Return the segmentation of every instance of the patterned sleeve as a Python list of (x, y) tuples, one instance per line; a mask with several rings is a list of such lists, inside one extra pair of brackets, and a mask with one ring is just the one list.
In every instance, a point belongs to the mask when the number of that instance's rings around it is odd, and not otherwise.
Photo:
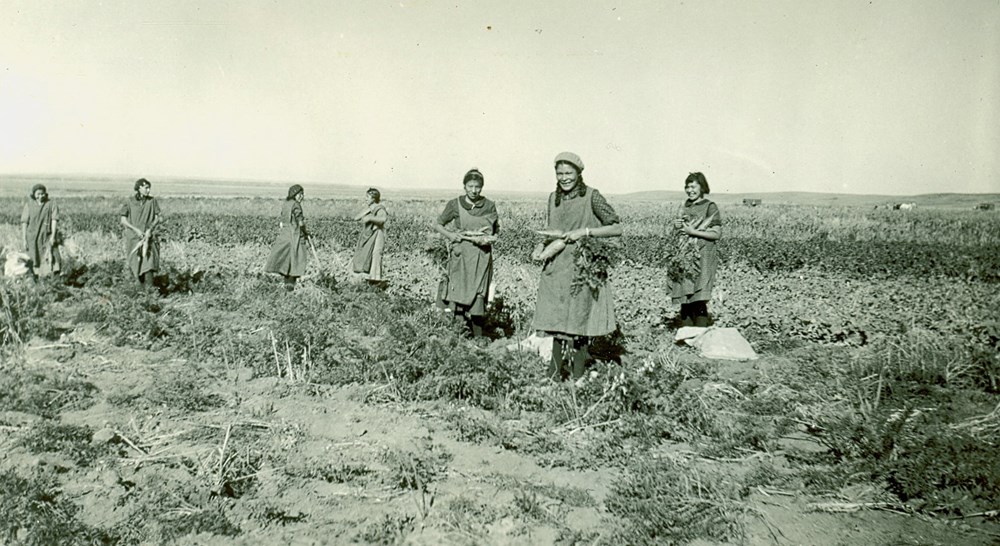
[(457, 209), (458, 205), (457, 199), (452, 199), (447, 202), (443, 211), (437, 220), (440, 225), (445, 226), (457, 218), (459, 214)]
[(592, 188), (593, 193), (592, 204), (593, 211), (595, 215), (600, 220), (602, 225), (611, 225), (620, 223), (620, 218), (612, 207), (598, 190)]
[(722, 218), (719, 210), (717, 206), (714, 202), (710, 202), (707, 211), (707, 215), (712, 219), (709, 223), (708, 228), (718, 227), (722, 227)]
[(29, 204), (25, 204), (22, 211), (20, 222), (24, 224), (28, 223), (30, 218)]

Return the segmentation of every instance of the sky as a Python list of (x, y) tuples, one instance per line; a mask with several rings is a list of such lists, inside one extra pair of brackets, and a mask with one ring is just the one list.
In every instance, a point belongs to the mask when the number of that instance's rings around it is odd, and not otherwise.
[(484, 173), (488, 190), (545, 191), (554, 186), (553, 156), (565, 150), (582, 156), (586, 182), (609, 194), (654, 190), (681, 190), (688, 172), (704, 171), (715, 193), (798, 191), (902, 195), (945, 192), (1000, 192), (1000, 0), (945, 0), (565, 1), (561, 0), (403, 1), (252, 0), (168, 1), (0, 0), (0, 174), (69, 174), (350, 184), (394, 188), (460, 188), (463, 174), (474, 166)]

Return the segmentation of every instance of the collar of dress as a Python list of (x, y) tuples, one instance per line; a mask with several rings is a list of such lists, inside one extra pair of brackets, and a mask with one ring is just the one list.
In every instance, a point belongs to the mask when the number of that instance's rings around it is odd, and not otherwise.
[(466, 209), (470, 209), (474, 208), (483, 207), (487, 199), (481, 196), (478, 201), (473, 202), (465, 195), (460, 196), (460, 201)]

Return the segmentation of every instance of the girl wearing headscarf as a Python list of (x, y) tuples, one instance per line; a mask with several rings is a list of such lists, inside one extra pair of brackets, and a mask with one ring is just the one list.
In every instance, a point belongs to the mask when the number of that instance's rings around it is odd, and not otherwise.
[(158, 241), (153, 231), (160, 221), (160, 208), (156, 199), (150, 196), (151, 183), (143, 177), (134, 182), (134, 195), (120, 209), (120, 223), (125, 229), (124, 234), (127, 266), (135, 278), (140, 282), (148, 286), (152, 285), (155, 272), (159, 269), (160, 258)]
[(45, 185), (37, 184), (32, 187), (30, 201), (26, 203), (22, 211), (21, 220), (22, 239), (30, 261), (30, 272), (33, 278), (59, 273), (61, 269), (61, 259), (58, 247), (59, 240), (57, 234), (58, 207), (49, 199)]
[(273, 245), (264, 271), (279, 274), (284, 278), (284, 286), (287, 291), (293, 291), (297, 280), (305, 273), (308, 257), (307, 245), (309, 241), (301, 204), (304, 198), (304, 190), (300, 185), (296, 184), (290, 187), (282, 207), (279, 218), (279, 234)]
[(380, 202), (380, 192), (375, 188), (369, 188), (366, 193), (367, 204), (364, 209), (355, 216), (354, 220), (359, 221), (362, 227), (352, 262), (352, 268), (355, 273), (366, 274), (369, 283), (378, 284), (383, 280), (382, 263), (382, 253), (385, 242), (385, 225), (387, 218), (387, 210)]
[(609, 238), (622, 236), (622, 228), (618, 215), (597, 190), (585, 185), (582, 174), (585, 165), (577, 154), (564, 152), (557, 155), (554, 161), (557, 186), (549, 196), (547, 210), (547, 230), (560, 236), (558, 246), (566, 246), (553, 256), (543, 241), (533, 251), (533, 259), (543, 262), (532, 328), (553, 335), (553, 348), (549, 371), (552, 378), (567, 379), (571, 374), (574, 379), (582, 376), (589, 358), (588, 348), (591, 338), (608, 335), (617, 329), (611, 284), (607, 283), (596, 290), (573, 288), (573, 281), (578, 275), (574, 244), (585, 238)]
[(700, 172), (689, 173), (685, 181), (685, 192), (688, 198), (681, 206), (673, 224), (674, 228), (689, 239), (686, 243), (695, 245), (698, 251), (697, 262), (683, 271), (683, 278), (673, 283), (671, 295), (674, 304), (680, 304), (680, 314), (683, 325), (690, 326), (708, 327), (710, 321), (707, 305), (710, 300), (719, 260), (716, 242), (721, 236), (722, 220), (717, 205), (704, 197), (711, 192), (706, 177)]
[(481, 195), (484, 184), (484, 177), (478, 169), (471, 169), (463, 177), (464, 195), (449, 200), (433, 228), (450, 241), (450, 246), (446, 277), (439, 294), (440, 299), (455, 314), (464, 318), (473, 337), (482, 337), (489, 291), (493, 270), (492, 246), (499, 231), (498, 213), (494, 202)]

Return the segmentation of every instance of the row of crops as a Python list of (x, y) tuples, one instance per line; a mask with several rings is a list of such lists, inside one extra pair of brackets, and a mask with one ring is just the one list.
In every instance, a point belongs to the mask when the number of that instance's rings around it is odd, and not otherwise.
[[(762, 273), (795, 271), (808, 268), (863, 278), (888, 278), (903, 275), (995, 283), (1000, 281), (1000, 245), (996, 242), (972, 245), (940, 242), (879, 240), (862, 241), (835, 239), (822, 232), (803, 238), (791, 239), (743, 232), (738, 227), (729, 229), (719, 245), (724, 263), (744, 265)], [(183, 212), (168, 215), (159, 233), (164, 240), (186, 242), (198, 241), (216, 245), (269, 244), (276, 235), (275, 221), (271, 218), (250, 214), (222, 216), (205, 212)], [(675, 241), (666, 233), (640, 233), (647, 230), (627, 230), (622, 240), (626, 262), (655, 267), (663, 266), (672, 253)], [(429, 221), (410, 216), (392, 219), (387, 244), (387, 253), (406, 252), (428, 247), (430, 234)], [(347, 218), (321, 217), (310, 221), (310, 228), (319, 246), (351, 247), (357, 235), (357, 225)], [(527, 262), (537, 239), (530, 224), (512, 223), (502, 229), (495, 252)], [(69, 216), (64, 224), (67, 230), (114, 233), (121, 230), (116, 215), (83, 211)], [(7, 214), (0, 221), (16, 223), (18, 219)]]

